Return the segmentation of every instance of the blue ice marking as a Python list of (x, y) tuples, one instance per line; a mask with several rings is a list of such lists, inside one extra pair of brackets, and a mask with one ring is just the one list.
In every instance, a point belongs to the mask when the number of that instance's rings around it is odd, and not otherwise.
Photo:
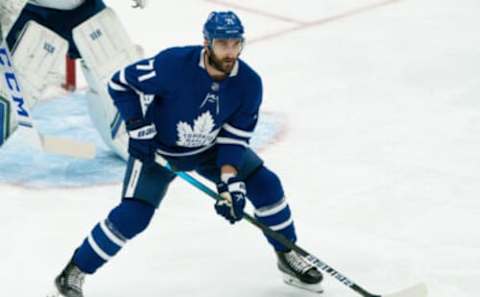
[[(122, 183), (125, 167), (125, 162), (108, 149), (101, 139), (92, 124), (87, 111), (86, 93), (75, 93), (71, 95), (39, 103), (32, 111), (33, 118), (41, 132), (46, 135), (60, 136), (95, 143), (97, 147), (97, 154), (95, 159), (89, 160), (82, 160), (63, 156), (47, 154), (31, 147), (15, 133), (5, 143), (0, 150), (0, 183), (4, 183), (36, 188), (67, 187), (87, 187), (105, 184), (118, 184)], [(252, 147), (257, 150), (266, 147), (281, 131), (284, 122), (282, 117), (272, 113), (265, 113), (260, 116), (256, 131), (251, 143)]]

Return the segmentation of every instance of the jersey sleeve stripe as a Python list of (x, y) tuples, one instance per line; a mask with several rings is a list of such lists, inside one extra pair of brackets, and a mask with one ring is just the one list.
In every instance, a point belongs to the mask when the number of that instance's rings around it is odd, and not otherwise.
[(226, 144), (237, 145), (245, 147), (247, 147), (249, 146), (247, 142), (235, 139), (224, 137), (218, 137), (216, 140), (217, 143), (220, 144)]
[(223, 125), (223, 128), (228, 132), (234, 135), (245, 138), (250, 138), (253, 136), (253, 132), (251, 132), (239, 129), (234, 127), (227, 123)]
[(115, 91), (126, 91), (128, 90), (124, 87), (112, 81), (108, 81), (110, 82), (108, 84), (111, 89)]
[(121, 69), (119, 73), (119, 79), (121, 83), (128, 86), (129, 85), (127, 81), (126, 80), (125, 73), (125, 69)]

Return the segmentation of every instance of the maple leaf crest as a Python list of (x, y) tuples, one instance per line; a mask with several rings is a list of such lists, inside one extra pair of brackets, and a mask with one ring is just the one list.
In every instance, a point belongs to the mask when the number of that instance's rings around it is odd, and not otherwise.
[(212, 131), (214, 129), (215, 123), (210, 111), (206, 111), (206, 112), (197, 117), (193, 122), (193, 128), (189, 123), (180, 121), (177, 125), (177, 134), (178, 136), (177, 145), (185, 147), (198, 147), (205, 146), (211, 143), (216, 137), (220, 129)]

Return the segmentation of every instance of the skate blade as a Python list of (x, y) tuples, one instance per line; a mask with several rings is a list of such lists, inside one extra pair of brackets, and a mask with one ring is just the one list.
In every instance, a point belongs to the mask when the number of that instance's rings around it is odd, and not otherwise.
[(292, 276), (284, 273), (282, 273), (283, 277), (283, 281), (288, 285), (292, 286), (309, 291), (314, 293), (321, 294), (324, 292), (324, 291), (320, 283), (316, 284), (310, 284), (304, 283)]

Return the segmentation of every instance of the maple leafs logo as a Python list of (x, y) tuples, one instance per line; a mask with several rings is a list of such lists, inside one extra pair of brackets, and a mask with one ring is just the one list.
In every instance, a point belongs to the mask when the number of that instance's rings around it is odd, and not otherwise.
[(211, 114), (210, 111), (206, 111), (195, 119), (193, 123), (193, 127), (186, 122), (182, 122), (182, 121), (177, 124), (177, 134), (178, 136), (177, 145), (185, 147), (200, 147), (208, 145), (214, 141), (220, 129), (212, 131), (215, 125), (215, 123)]

